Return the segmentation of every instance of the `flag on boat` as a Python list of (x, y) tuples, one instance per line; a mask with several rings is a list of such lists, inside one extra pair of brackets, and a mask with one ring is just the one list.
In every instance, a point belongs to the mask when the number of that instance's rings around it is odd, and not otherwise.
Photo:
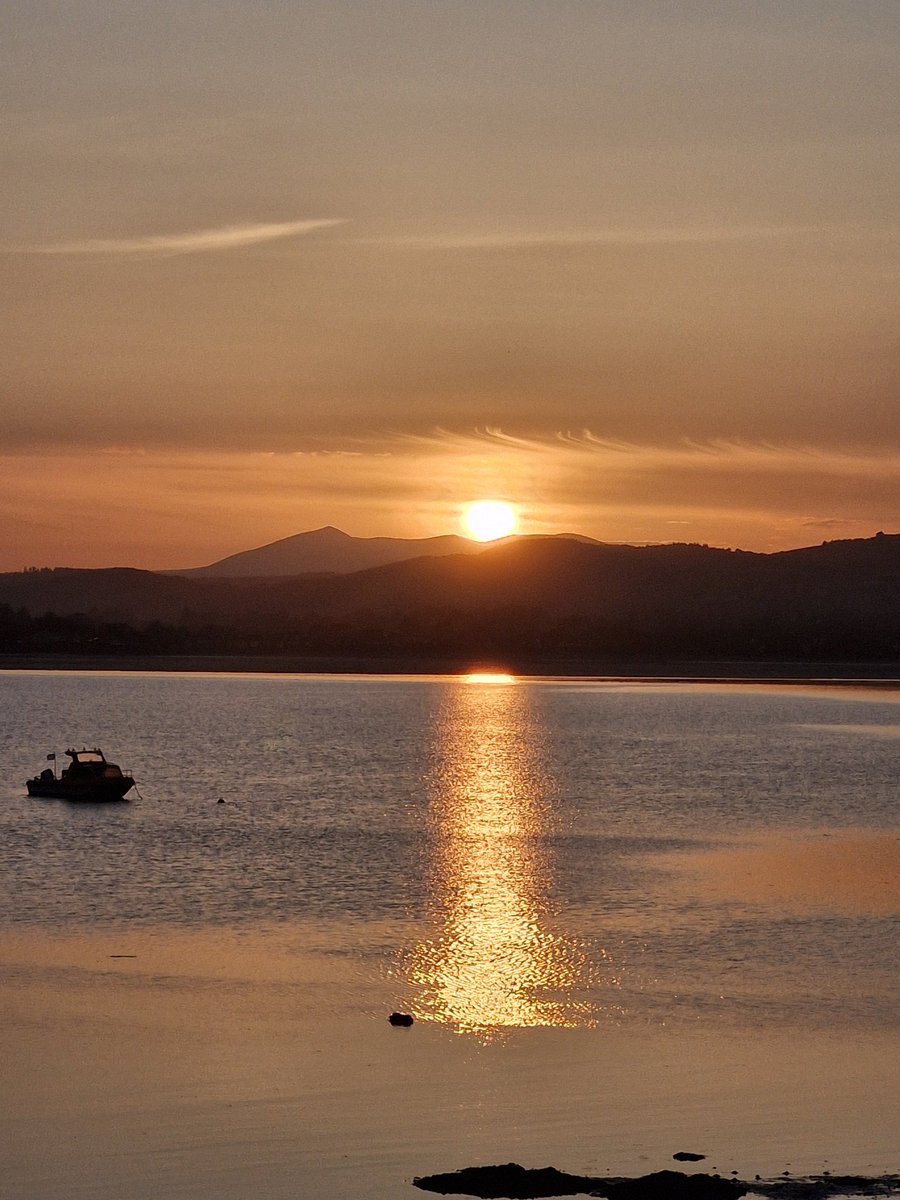
[(55, 760), (56, 756), (55, 752), (47, 754), (47, 760)]

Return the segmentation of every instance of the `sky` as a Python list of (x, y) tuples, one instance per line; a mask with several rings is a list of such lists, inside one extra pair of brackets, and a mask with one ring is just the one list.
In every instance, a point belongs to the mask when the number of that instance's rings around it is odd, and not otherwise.
[(425, 537), (459, 532), (463, 504), (488, 497), (515, 505), (521, 533), (575, 532), (617, 543), (688, 541), (766, 551), (900, 530), (899, 262), (900, 4), (895, 0), (312, 0), (291, 5), (264, 0), (29, 0), (0, 15), (0, 213), (0, 571), (45, 566), (185, 568), (327, 524), (357, 536)]

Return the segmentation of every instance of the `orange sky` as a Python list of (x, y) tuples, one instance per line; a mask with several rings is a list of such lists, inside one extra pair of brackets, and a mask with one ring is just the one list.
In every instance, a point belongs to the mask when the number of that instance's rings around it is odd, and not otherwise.
[(799, 0), (745, 4), (492, 0), (491, 4), (404, 2), (269, 4), (160, 3), (112, 12), (97, 0), (35, 1), (12, 12), (0, 52), (4, 90), (0, 315), (0, 570), (35, 565), (186, 567), (327, 523), (359, 536), (456, 533), (463, 502), (494, 495), (520, 506), (522, 532), (576, 531), (609, 541), (688, 540), (768, 550), (900, 528), (897, 231), (900, 13), (895, 0)]

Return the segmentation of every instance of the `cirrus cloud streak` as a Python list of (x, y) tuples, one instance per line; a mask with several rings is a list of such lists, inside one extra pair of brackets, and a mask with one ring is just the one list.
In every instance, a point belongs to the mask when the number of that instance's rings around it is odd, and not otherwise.
[(248, 223), (180, 233), (142, 236), (131, 238), (89, 239), (22, 247), (8, 247), (7, 251), (25, 253), (55, 255), (87, 255), (168, 256), (238, 249), (266, 242), (298, 236), (344, 223), (343, 218), (325, 218), (272, 223)]
[(696, 226), (612, 226), (590, 230), (558, 231), (498, 231), (486, 233), (456, 233), (413, 235), (360, 239), (363, 243), (430, 250), (510, 250), (549, 247), (621, 246), (673, 246), (755, 240), (782, 239), (839, 232), (857, 232), (851, 228), (844, 230), (825, 225), (741, 225), (727, 226), (700, 225)]

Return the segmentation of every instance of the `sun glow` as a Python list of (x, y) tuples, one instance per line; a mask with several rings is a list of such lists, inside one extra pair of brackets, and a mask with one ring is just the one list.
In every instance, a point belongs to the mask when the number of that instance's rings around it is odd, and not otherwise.
[(498, 684), (507, 685), (517, 683), (516, 676), (505, 672), (495, 671), (474, 671), (466, 674), (462, 678), (464, 683), (471, 684)]
[(515, 508), (507, 502), (495, 500), (481, 500), (467, 505), (463, 513), (463, 524), (471, 536), (480, 541), (491, 541), (510, 535), (516, 529), (517, 517)]

